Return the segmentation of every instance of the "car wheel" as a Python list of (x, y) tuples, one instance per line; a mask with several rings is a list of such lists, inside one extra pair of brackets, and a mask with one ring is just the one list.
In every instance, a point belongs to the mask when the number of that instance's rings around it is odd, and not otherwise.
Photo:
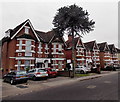
[(82, 70), (81, 69), (80, 74), (84, 74), (84, 71)]
[(11, 78), (10, 83), (11, 85), (15, 84), (14, 80), (12, 79)]
[(35, 81), (36, 79), (36, 77), (34, 75), (32, 79)]

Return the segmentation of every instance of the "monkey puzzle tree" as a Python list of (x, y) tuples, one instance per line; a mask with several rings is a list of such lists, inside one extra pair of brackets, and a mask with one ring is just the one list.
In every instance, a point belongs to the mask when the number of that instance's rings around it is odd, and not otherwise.
[(55, 28), (54, 27), (55, 31), (57, 31), (59, 35), (59, 36), (63, 36), (64, 35), (64, 31), (68, 31), (69, 34), (72, 35), (72, 55), (73, 71), (73, 76), (74, 78), (75, 68), (75, 61), (74, 46), (74, 39), (75, 35), (83, 35), (87, 33), (88, 33), (93, 30), (95, 22), (93, 20), (89, 20), (89, 15), (86, 9), (84, 12), (83, 8), (78, 6), (74, 4), (74, 5), (67, 6), (61, 7), (61, 8), (56, 11), (58, 11), (53, 20), (53, 24)]

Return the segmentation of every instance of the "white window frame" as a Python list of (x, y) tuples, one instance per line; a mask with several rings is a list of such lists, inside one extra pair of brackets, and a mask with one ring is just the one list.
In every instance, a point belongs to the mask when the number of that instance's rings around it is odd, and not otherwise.
[(48, 51), (44, 53), (47, 54), (49, 53), (48, 49), (49, 51), (48, 44), (45, 44), (45, 50)]
[(29, 31), (30, 27), (26, 26), (25, 27), (25, 34), (29, 34)]
[(58, 46), (58, 50), (61, 51), (62, 51), (62, 44), (59, 44)]
[[(25, 52), (25, 56), (32, 56), (31, 47), (31, 42), (32, 41), (28, 40), (26, 42)], [(26, 43), (29, 42), (28, 44)]]
[(53, 53), (56, 53), (57, 46), (56, 45), (58, 44), (54, 43), (53, 44)]
[(23, 50), (22, 49), (22, 40), (19, 40), (19, 51)]

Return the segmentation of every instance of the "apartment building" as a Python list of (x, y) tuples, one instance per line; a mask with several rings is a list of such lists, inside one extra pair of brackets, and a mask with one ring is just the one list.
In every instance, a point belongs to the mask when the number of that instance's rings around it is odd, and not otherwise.
[(50, 68), (48, 67), (56, 68), (56, 70), (64, 70), (65, 66), (66, 60), (64, 52), (64, 49), (66, 46), (65, 42), (63, 37), (58, 36), (55, 31), (43, 32), (39, 31), (34, 29), (32, 24), (28, 18), (27, 20), (19, 25), (13, 29), (10, 29), (5, 32), (6, 35), (5, 36), (2, 40), (2, 68), (4, 68), (4, 74), (10, 71), (11, 70), (24, 70), (27, 68), (33, 68), (37, 67), (42, 68)]
[(112, 62), (112, 60), (110, 50), (108, 45), (107, 42), (102, 42), (104, 43), (98, 43), (98, 46), (100, 51), (99, 55), (100, 61), (100, 65), (102, 69), (106, 67), (107, 66), (109, 66)]
[(118, 49), (116, 49), (114, 44), (109, 44), (111, 45), (108, 45), (110, 50), (112, 61), (114, 67), (117, 67), (119, 63), (118, 61), (117, 50)]
[(95, 66), (100, 64), (99, 53), (99, 51), (100, 53), (99, 48), (95, 40), (93, 41), (92, 41), (84, 43), (84, 44), (86, 51), (86, 55), (85, 53), (86, 59), (86, 61), (89, 65), (89, 63), (93, 63), (95, 67), (97, 67)]
[[(76, 37), (75, 39), (74, 37), (74, 48), (75, 46), (74, 52), (75, 56), (74, 60), (75, 62), (75, 66), (80, 65), (85, 65), (86, 64), (85, 55), (85, 48), (83, 43), (80, 37)], [(72, 46), (73, 46), (72, 42), (73, 38), (72, 40), (72, 35), (68, 35), (68, 40), (66, 41), (67, 49), (66, 47), (65, 52), (66, 58), (68, 63), (72, 63), (73, 59), (72, 58)]]

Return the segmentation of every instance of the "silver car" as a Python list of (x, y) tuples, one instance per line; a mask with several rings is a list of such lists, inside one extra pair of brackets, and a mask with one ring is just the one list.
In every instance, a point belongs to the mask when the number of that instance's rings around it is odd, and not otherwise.
[(39, 78), (43, 78), (47, 79), (48, 78), (48, 74), (46, 70), (45, 69), (37, 68), (33, 68), (32, 70), (31, 68), (28, 72), (29, 79), (37, 80), (35, 79)]
[(84, 66), (77, 66), (75, 69), (75, 71), (76, 73), (85, 74), (91, 71), (90, 68), (88, 68)]

